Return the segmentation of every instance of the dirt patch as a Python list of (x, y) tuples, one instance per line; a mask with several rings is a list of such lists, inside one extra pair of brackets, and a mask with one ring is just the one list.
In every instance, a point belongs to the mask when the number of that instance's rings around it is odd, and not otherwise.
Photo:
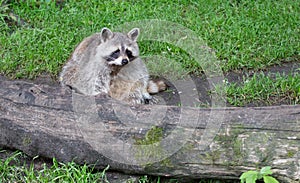
[(300, 65), (300, 57), (293, 57), (293, 60), (292, 60), (288, 62), (283, 62), (279, 65), (270, 66), (270, 67), (259, 70), (245, 70), (229, 72), (225, 74), (225, 78), (227, 78), (229, 83), (240, 83), (243, 81), (243, 77), (251, 77), (255, 74), (253, 73), (263, 73), (266, 75), (274, 76), (277, 74), (283, 74), (300, 73), (300, 69), (299, 71)]
[[(262, 73), (268, 76), (275, 78), (276, 74), (300, 74), (300, 58), (295, 57), (294, 62), (284, 62), (279, 65), (275, 65), (264, 69), (258, 70), (245, 70), (235, 71), (224, 73), (224, 79), (228, 81), (228, 83), (237, 83), (238, 85), (242, 83), (244, 78), (252, 78), (255, 72), (257, 74)], [(197, 88), (191, 88), (187, 90), (197, 90), (198, 96), (194, 98), (195, 103), (199, 103), (196, 107), (207, 107), (211, 106), (210, 85), (204, 73), (203, 75), (199, 76), (193, 76), (191, 77), (196, 87)], [(174, 85), (170, 82), (166, 81), (169, 86), (168, 91), (157, 94), (165, 100), (167, 105), (180, 105), (180, 95), (182, 91), (178, 91)], [(279, 97), (275, 103), (277, 105), (289, 105), (291, 100), (287, 99), (279, 99)], [(254, 106), (263, 106), (267, 104), (267, 102), (260, 102)], [(253, 106), (255, 105), (250, 103), (245, 106)], [(231, 106), (228, 102), (226, 106)], [(194, 107), (196, 106), (190, 105)]]

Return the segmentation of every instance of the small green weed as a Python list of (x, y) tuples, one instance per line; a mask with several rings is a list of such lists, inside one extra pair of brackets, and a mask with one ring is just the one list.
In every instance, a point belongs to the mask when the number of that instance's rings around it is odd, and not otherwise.
[(262, 178), (264, 182), (267, 183), (279, 183), (274, 177), (270, 176), (272, 174), (271, 167), (269, 166), (265, 166), (267, 167), (263, 167), (259, 172), (257, 171), (248, 171), (244, 173), (240, 176), (241, 183), (255, 183), (256, 181), (257, 180), (261, 180)]

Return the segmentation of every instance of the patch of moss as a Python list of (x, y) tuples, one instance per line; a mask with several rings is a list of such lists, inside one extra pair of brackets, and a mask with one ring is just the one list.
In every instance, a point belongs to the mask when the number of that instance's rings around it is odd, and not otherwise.
[(31, 138), (29, 137), (24, 137), (23, 141), (23, 145), (27, 146), (28, 145), (31, 143)]
[(212, 151), (208, 153), (205, 153), (205, 159), (209, 159), (207, 160), (211, 161), (212, 164), (215, 164), (216, 161), (220, 159), (221, 152), (217, 150), (213, 151)]
[[(237, 126), (230, 130), (229, 134), (226, 132), (220, 134), (215, 137), (215, 141), (223, 148), (220, 149), (225, 149), (226, 151), (225, 153), (227, 157), (231, 157), (232, 158), (228, 165), (229, 166), (235, 165), (239, 163), (243, 157), (244, 156), (244, 152), (242, 150), (242, 142), (238, 137), (238, 135), (242, 133), (243, 126)], [(212, 160), (213, 162), (217, 160), (216, 158), (219, 156), (220, 158), (220, 154), (223, 152), (217, 151), (213, 151), (211, 155), (208, 157), (212, 158)]]
[(294, 156), (296, 153), (296, 151), (294, 150), (288, 150), (287, 153), (288, 158), (290, 158), (294, 157)]
[(137, 161), (138, 160), (142, 162), (145, 162), (145, 165), (149, 165), (153, 163), (153, 161), (158, 161), (162, 159), (163, 159), (166, 154), (166, 152), (161, 146), (161, 141), (163, 138), (163, 129), (160, 127), (155, 126), (150, 129), (146, 133), (144, 138), (140, 139), (136, 139), (135, 145), (137, 145), (136, 154)]
[(160, 127), (155, 126), (153, 127), (149, 130), (148, 130), (143, 139), (137, 139), (135, 145), (148, 145), (156, 143), (158, 143), (162, 140), (163, 136), (163, 129)]

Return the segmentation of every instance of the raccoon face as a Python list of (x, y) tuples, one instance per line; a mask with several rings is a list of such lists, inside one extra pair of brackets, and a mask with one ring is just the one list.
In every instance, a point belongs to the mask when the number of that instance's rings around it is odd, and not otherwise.
[[(122, 33), (112, 33), (111, 31), (111, 35), (105, 38), (106, 50), (108, 51), (109, 49), (108, 55), (104, 57), (104, 58), (110, 66), (111, 65), (123, 66), (133, 61), (138, 57), (139, 53), (138, 45), (137, 45), (136, 41), (139, 34), (139, 29), (135, 28), (136, 29), (131, 30), (127, 35)], [(105, 28), (107, 30), (105, 31), (110, 31), (109, 29)]]
[(125, 46), (121, 46), (121, 48), (117, 48), (117, 50), (113, 51), (110, 55), (106, 57), (106, 61), (107, 61), (109, 65), (116, 65), (123, 66), (134, 60), (137, 56), (138, 55), (134, 56), (132, 51), (131, 51), (129, 47), (127, 49)]

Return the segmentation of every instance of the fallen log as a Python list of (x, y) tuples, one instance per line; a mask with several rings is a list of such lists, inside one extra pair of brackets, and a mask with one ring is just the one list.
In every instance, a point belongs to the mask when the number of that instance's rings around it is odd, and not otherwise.
[(8, 147), (20, 150), (33, 157), (38, 155), (42, 157), (53, 158), (63, 162), (74, 161), (81, 164), (94, 164), (96, 168), (103, 168), (110, 164), (110, 169), (136, 174), (145, 174), (196, 179), (200, 178), (237, 179), (243, 172), (267, 166), (271, 166), (274, 172), (273, 176), (283, 182), (295, 183), (300, 181), (300, 106), (283, 106), (236, 108), (199, 108), (158, 105), (148, 105), (128, 106), (105, 96), (87, 97), (79, 95), (55, 85), (39, 84), (23, 81), (11, 81), (0, 77), (0, 147), (4, 148)]

